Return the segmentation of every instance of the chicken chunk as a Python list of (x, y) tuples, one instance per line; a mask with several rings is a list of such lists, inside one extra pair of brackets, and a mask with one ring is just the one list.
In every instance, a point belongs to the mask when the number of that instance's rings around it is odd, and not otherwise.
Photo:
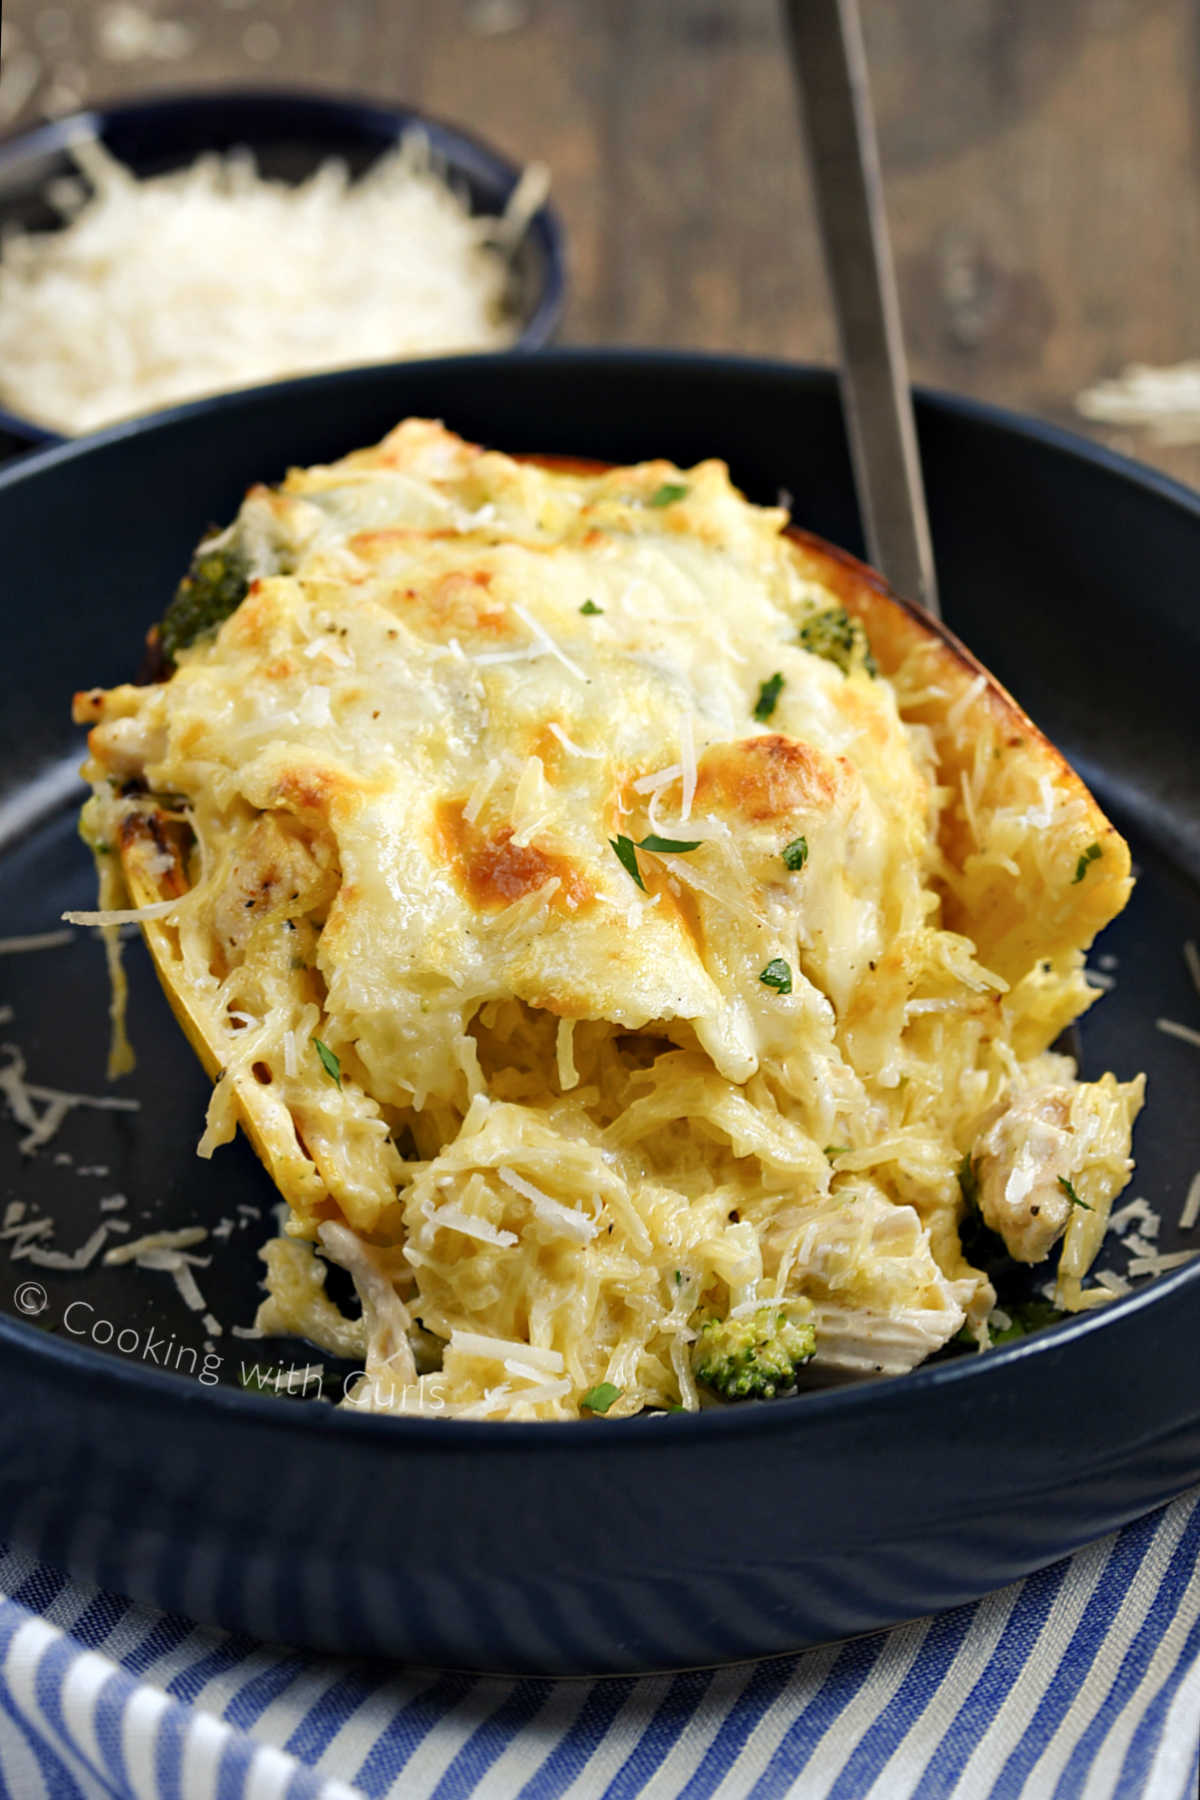
[(229, 958), (239, 957), (254, 926), (265, 918), (294, 918), (326, 910), (337, 890), (339, 877), (333, 843), (320, 839), (311, 845), (290, 827), (290, 821), (272, 813), (262, 813), (248, 834), (241, 854), (233, 867), (231, 879), (214, 907), (214, 926), (219, 941)]
[(1077, 1144), (1071, 1125), (1071, 1090), (1058, 1086), (1039, 1089), (1002, 1110), (977, 1140), (974, 1160), (980, 1210), (987, 1226), (1000, 1235), (1013, 1259), (1027, 1263), (1041, 1262), (1065, 1230), (1075, 1204), (1060, 1179), (1069, 1180), (1076, 1164)]

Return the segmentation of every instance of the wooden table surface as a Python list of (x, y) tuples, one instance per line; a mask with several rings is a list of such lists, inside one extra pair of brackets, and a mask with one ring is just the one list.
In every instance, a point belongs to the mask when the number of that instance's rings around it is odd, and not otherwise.
[[(545, 159), (570, 237), (572, 291), (566, 340), (713, 347), (830, 361), (834, 342), (774, 0), (155, 0), (4, 0), (5, 41), (0, 110), (4, 130), (96, 98), (224, 82), (306, 85), (402, 99), (469, 126), (518, 160)], [(1144, 436), (1087, 426), (1073, 411), (1076, 393), (1131, 361), (1167, 364), (1200, 357), (1200, 14), (1184, 0), (862, 0), (893, 239), (914, 377), (1071, 424), (1200, 487), (1200, 446), (1159, 448)]]

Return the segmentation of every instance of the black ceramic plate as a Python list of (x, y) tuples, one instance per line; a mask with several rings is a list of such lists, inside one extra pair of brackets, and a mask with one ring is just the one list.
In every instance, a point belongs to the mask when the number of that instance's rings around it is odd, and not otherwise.
[[(203, 153), (249, 146), (263, 175), (292, 183), (307, 177), (324, 160), (338, 156), (358, 175), (411, 128), (422, 131), (451, 182), (467, 196), (473, 214), (501, 215), (521, 172), (516, 165), (466, 132), (407, 107), (303, 91), (223, 89), (147, 97), (111, 103), (22, 132), (0, 143), (0, 225), (30, 230), (53, 229), (60, 218), (44, 197), (48, 182), (78, 172), (65, 147), (80, 130), (92, 133), (121, 161), (144, 178), (186, 165)], [(549, 201), (536, 211), (512, 258), (510, 303), (520, 324), (519, 344), (528, 350), (546, 343), (558, 327), (565, 299), (565, 252), (562, 225)], [(56, 441), (59, 434), (0, 408), (0, 454), (33, 443)]]
[[(797, 1648), (957, 1603), (1051, 1560), (1200, 1480), (1200, 1266), (1178, 1268), (1110, 1307), (1009, 1347), (878, 1384), (685, 1417), (538, 1426), (356, 1418), (325, 1405), (243, 1392), (241, 1363), (304, 1364), (303, 1349), (220, 1336), (204, 1363), (204, 1328), (164, 1275), (131, 1267), (70, 1273), (10, 1260), (0, 1259), (0, 1529), (84, 1576), (197, 1618), (310, 1645), (491, 1669), (582, 1673), (706, 1663)], [(724, 456), (752, 498), (794, 495), (796, 520), (853, 549), (859, 534), (833, 377), (782, 365), (635, 353), (551, 352), (357, 371), (235, 395), (35, 456), (0, 476), (0, 534), (9, 652), (0, 736), (0, 933), (41, 932), (94, 895), (89, 859), (74, 837), (76, 736), (66, 722), (70, 690), (127, 676), (202, 527), (231, 515), (246, 484), (372, 441), (405, 413), (429, 414), (490, 445), (608, 458)], [(1200, 664), (1200, 501), (1165, 481), (1045, 428), (944, 397), (923, 396), (917, 408), (947, 617), (1083, 769), (1132, 842), (1143, 875), (1131, 905), (1101, 944), (1117, 984), (1081, 1028), (1085, 1071), (1150, 1072), (1133, 1189), (1163, 1214), (1162, 1250), (1187, 1244), (1173, 1225), (1200, 1159), (1200, 1047), (1156, 1029), (1159, 1016), (1200, 1029), (1181, 946), (1200, 935), (1200, 789), (1195, 671)], [(50, 1146), (22, 1158), (17, 1124), (0, 1117), (2, 1194), (55, 1221), (54, 1246), (70, 1252), (93, 1229), (100, 1197), (123, 1192), (134, 1230), (238, 1221), (196, 1274), (208, 1306), (227, 1326), (251, 1321), (271, 1189), (241, 1144), (202, 1165), (193, 1155), (207, 1087), (132, 943), (135, 1114), (73, 1111)], [(106, 988), (99, 946), (84, 932), (68, 948), (0, 959), (0, 994), (35, 1083), (102, 1094)]]

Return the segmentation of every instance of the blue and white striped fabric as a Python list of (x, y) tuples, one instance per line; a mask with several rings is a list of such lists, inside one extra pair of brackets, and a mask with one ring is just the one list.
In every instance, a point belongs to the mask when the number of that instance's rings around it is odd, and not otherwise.
[(995, 1795), (1005, 1800), (1193, 1800), (1200, 1760), (1200, 1490), (1066, 1561), (973, 1605), (869, 1639), (721, 1671), (591, 1682), (397, 1673), (380, 1664), (330, 1660), (206, 1629), (79, 1585), (14, 1551), (0, 1559), (0, 1792), (17, 1800), (346, 1800), (394, 1795), (410, 1800), (630, 1797), (879, 1800)]

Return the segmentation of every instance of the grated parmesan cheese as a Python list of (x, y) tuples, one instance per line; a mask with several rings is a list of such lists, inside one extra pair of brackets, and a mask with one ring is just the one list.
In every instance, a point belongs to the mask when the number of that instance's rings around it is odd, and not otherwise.
[(632, 782), (633, 791), (641, 795), (654, 794), (660, 789), (668, 786), (680, 778), (683, 772), (682, 764), (676, 763)]
[(74, 938), (74, 932), (68, 928), (33, 934), (4, 938), (0, 939), (0, 955), (20, 954), (62, 947), (72, 942)]
[(536, 1217), (554, 1230), (579, 1242), (588, 1242), (595, 1237), (597, 1228), (594, 1222), (548, 1195), (507, 1166), (500, 1166), (497, 1172), (501, 1181), (512, 1190), (530, 1201)]
[(570, 754), (593, 760), (602, 760), (604, 756), (603, 750), (588, 750), (574, 742), (562, 728), (555, 721), (549, 721), (548, 729)]
[(1185, 940), (1183, 948), (1184, 960), (1197, 995), (1200, 995), (1200, 949), (1193, 940)]
[(1200, 1172), (1197, 1172), (1191, 1180), (1179, 1220), (1179, 1228), (1183, 1230), (1192, 1230), (1200, 1218)]
[(1161, 1017), (1156, 1019), (1155, 1023), (1158, 1030), (1181, 1041), (1200, 1047), (1200, 1031), (1172, 1019)]
[(47, 1249), (43, 1249), (34, 1243), (22, 1244), (19, 1251), (13, 1250), (14, 1261), (20, 1256), (37, 1266), (62, 1270), (80, 1271), (88, 1267), (95, 1259), (107, 1237), (107, 1226), (101, 1223), (79, 1249), (71, 1253)]
[(1142, 1256), (1132, 1259), (1128, 1266), (1128, 1274), (1133, 1275), (1156, 1275), (1182, 1265), (1194, 1259), (1200, 1252), (1192, 1249), (1180, 1252)]
[[(147, 1249), (133, 1259), (139, 1268), (170, 1273), (180, 1296), (190, 1311), (205, 1313), (206, 1303), (189, 1265), (194, 1261), (206, 1266), (208, 1258), (188, 1258), (176, 1248)], [(120, 1247), (123, 1251), (133, 1248), (129, 1245)], [(104, 1260), (114, 1259), (111, 1251)]]
[(120, 908), (96, 910), (70, 910), (60, 915), (68, 924), (106, 927), (137, 923), (166, 917), (175, 912), (189, 896), (185, 895), (176, 898), (150, 903), (142, 907)]
[(538, 621), (519, 602), (512, 602), (511, 610), (526, 626), (533, 638), (533, 644), (521, 650), (481, 653), (472, 658), (476, 664), (487, 665), (535, 659), (543, 655), (549, 655), (559, 662), (574, 678), (586, 685), (588, 678), (578, 664), (571, 659)]
[(151, 1232), (107, 1252), (104, 1259), (107, 1266), (140, 1260), (143, 1256), (160, 1251), (177, 1251), (191, 1247), (203, 1241), (208, 1234), (204, 1227), (192, 1226), (175, 1230)]
[(680, 817), (682, 823), (689, 820), (697, 786), (698, 774), (692, 719), (690, 713), (681, 714), (680, 731), (680, 744), (682, 783)]
[(463, 1354), (503, 1362), (511, 1358), (536, 1367), (542, 1372), (558, 1373), (564, 1366), (563, 1353), (530, 1344), (497, 1338), (457, 1328), (451, 1331), (449, 1347)]
[(1146, 1224), (1149, 1236), (1157, 1235), (1159, 1228), (1159, 1215), (1143, 1197), (1135, 1197), (1112, 1213), (1109, 1222), (1109, 1228), (1119, 1235), (1123, 1234), (1129, 1225), (1140, 1221)]
[(11, 1260), (21, 1260), (28, 1256), (28, 1246), (39, 1238), (50, 1236), (54, 1233), (54, 1222), (48, 1218), (41, 1217), (0, 1230), (0, 1239), (12, 1241), (13, 1247), (10, 1252)]
[(329, 158), (298, 187), (261, 177), (247, 151), (202, 156), (189, 168), (139, 181), (94, 138), (80, 134), (68, 148), (93, 191), (84, 197), (78, 183), (58, 184), (48, 196), (65, 217), (59, 232), (11, 232), (0, 254), (0, 403), (57, 430), (75, 434), (160, 406), (299, 373), (452, 351), (506, 348), (518, 333), (508, 305), (509, 254), (547, 192), (548, 175), (539, 164), (525, 170), (501, 219), (471, 216), (466, 204), (438, 172), (426, 138), (414, 130), (353, 183), (343, 162)]
[(452, 1203), (440, 1208), (428, 1210), (425, 1215), (431, 1227), (453, 1231), (481, 1242), (501, 1247), (511, 1247), (518, 1242), (517, 1236), (511, 1232), (497, 1228), (488, 1221), (470, 1214)]
[[(16, 1121), (27, 1129), (18, 1146), (22, 1154), (30, 1154), (50, 1140), (73, 1108), (84, 1107), (98, 1110), (137, 1111), (140, 1103), (132, 1099), (82, 1095), (26, 1082), (26, 1061), (16, 1046), (8, 1043), (2, 1047), (10, 1057), (8, 1065), (0, 1069), (0, 1092), (7, 1101)], [(43, 1112), (39, 1117), (34, 1105), (35, 1100), (43, 1105)]]
[(1084, 417), (1107, 425), (1145, 430), (1154, 444), (1184, 446), (1200, 442), (1200, 360), (1162, 367), (1136, 363), (1128, 365), (1115, 377), (1100, 381), (1076, 396), (1076, 407)]

